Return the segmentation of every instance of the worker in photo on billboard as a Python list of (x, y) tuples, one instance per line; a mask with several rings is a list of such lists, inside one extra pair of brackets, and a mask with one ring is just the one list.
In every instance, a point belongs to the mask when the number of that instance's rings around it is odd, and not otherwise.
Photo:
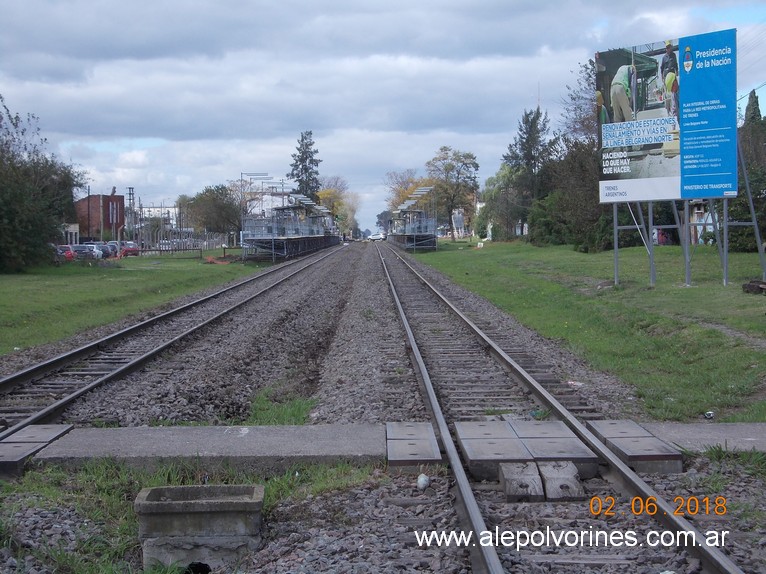
[(631, 105), (631, 87), (633, 79), (635, 75), (635, 66), (631, 65), (622, 65), (616, 72), (611, 83), (610, 96), (612, 108), (613, 123), (616, 123), (633, 120), (633, 111)]
[(660, 69), (663, 82), (665, 89), (665, 108), (669, 117), (675, 117), (680, 126), (678, 86), (678, 60), (671, 40), (665, 40), (665, 53), (661, 61)]

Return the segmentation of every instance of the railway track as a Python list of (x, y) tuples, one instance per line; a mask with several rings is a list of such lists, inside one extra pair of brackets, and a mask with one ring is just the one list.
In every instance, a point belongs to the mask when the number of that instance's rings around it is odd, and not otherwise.
[[(681, 551), (700, 563), (705, 572), (738, 573), (743, 571), (717, 548), (703, 543), (705, 535), (683, 516), (674, 515), (677, 505), (665, 500), (614, 454), (582, 422), (599, 416), (551, 374), (546, 366), (537, 364), (511, 341), (492, 337), (434, 287), (391, 247), (377, 247), (397, 306), (408, 337), (412, 355), (427, 395), (435, 426), (452, 471), (466, 519), (465, 529), (478, 537), (480, 533), (494, 532), (573, 531), (592, 533), (597, 530), (641, 532), (660, 529), (664, 532), (684, 533), (672, 547), (649, 551), (644, 544), (630, 546), (616, 543), (612, 548), (588, 548), (586, 538), (581, 544), (559, 545), (555, 552), (545, 543), (523, 551), (500, 543), (475, 545), (471, 550), (474, 570), (478, 572), (534, 571), (579, 572), (589, 568), (599, 572), (601, 568), (634, 569), (636, 562), (647, 565), (648, 570), (669, 562)], [(500, 415), (508, 421), (527, 421), (544, 418), (563, 422), (599, 459), (599, 475), (586, 483), (584, 500), (552, 503), (507, 502), (495, 486), (469, 478), (455, 440), (456, 423), (487, 420)], [(623, 509), (641, 501), (642, 512), (631, 512), (610, 522), (599, 512), (593, 513), (592, 501), (614, 500)]]
[(29, 425), (47, 422), (80, 397), (94, 389), (134, 371), (167, 349), (216, 321), (340, 251), (343, 247), (334, 249), (272, 267), (263, 272), (124, 329), (49, 360), (0, 379), (0, 419), (5, 420), (4, 427), (0, 427), (0, 440), (4, 440)]

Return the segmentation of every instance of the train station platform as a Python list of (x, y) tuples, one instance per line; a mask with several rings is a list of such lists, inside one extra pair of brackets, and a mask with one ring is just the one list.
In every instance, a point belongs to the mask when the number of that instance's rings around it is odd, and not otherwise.
[[(152, 468), (165, 463), (194, 463), (212, 468), (217, 465), (274, 475), (300, 464), (348, 462), (354, 464), (386, 463), (404, 468), (441, 462), (438, 444), (429, 423), (388, 423), (383, 424), (224, 427), (208, 426), (101, 428), (74, 428), (70, 425), (32, 425), (0, 442), (0, 474), (11, 475), (21, 473), (27, 461), (77, 467), (94, 458), (112, 458), (133, 466)], [(766, 423), (739, 424), (719, 423), (688, 424), (660, 422), (640, 425), (652, 435), (684, 451), (699, 452), (716, 445), (728, 450), (766, 452)]]

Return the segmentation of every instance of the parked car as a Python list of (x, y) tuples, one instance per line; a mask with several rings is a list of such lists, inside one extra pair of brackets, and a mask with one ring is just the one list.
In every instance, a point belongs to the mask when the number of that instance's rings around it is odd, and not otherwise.
[(75, 254), (76, 259), (80, 260), (91, 259), (95, 259), (95, 254), (85, 245), (79, 245), (73, 245), (71, 246)]
[(119, 253), (118, 247), (115, 244), (108, 243), (104, 244), (98, 244), (97, 246), (103, 253), (105, 258), (108, 257), (117, 257)]
[(140, 250), (138, 246), (135, 242), (131, 241), (123, 241), (121, 251), (121, 256), (125, 257), (126, 256), (137, 256), (140, 254)]
[(108, 258), (113, 256), (117, 257), (117, 252), (116, 248), (112, 252), (112, 246), (105, 242), (102, 241), (98, 242), (93, 242), (97, 249), (102, 250), (102, 258)]
[(91, 243), (83, 244), (92, 254), (92, 258), (97, 259), (103, 259), (103, 253), (96, 244)]
[(57, 248), (58, 254), (62, 256), (65, 261), (72, 261), (77, 258), (75, 252), (71, 245), (58, 245)]

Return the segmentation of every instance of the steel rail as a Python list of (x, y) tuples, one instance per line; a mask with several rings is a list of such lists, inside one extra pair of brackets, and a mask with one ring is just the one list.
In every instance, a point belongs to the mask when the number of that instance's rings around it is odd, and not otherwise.
[(392, 253), (404, 263), (423, 284), (427, 287), (446, 305), (479, 337), (484, 341), (491, 353), (516, 374), (540, 400), (568, 425), (571, 430), (617, 473), (619, 481), (632, 493), (645, 499), (652, 497), (657, 501), (658, 511), (654, 517), (669, 530), (684, 531), (692, 534), (692, 542), (684, 546), (688, 552), (700, 560), (706, 571), (722, 574), (745, 574), (742, 570), (718, 548), (699, 542), (706, 540), (703, 534), (684, 518), (674, 514), (675, 509), (609, 449), (520, 365), (513, 359), (432, 284), (398, 253), (388, 246)]
[[(278, 266), (272, 267), (254, 276), (250, 277), (203, 297), (167, 311), (73, 350), (29, 367), (0, 379), (0, 392), (5, 391), (17, 384), (46, 375), (76, 360), (98, 351), (105, 345), (114, 343), (163, 320), (206, 302), (249, 283), (259, 280), (273, 273), (284, 270), (286, 266), (296, 265), (299, 260), (295, 260)], [(327, 257), (333, 253), (322, 256)]]
[[(28, 426), (49, 419), (79, 397), (108, 382), (133, 371), (174, 344), (279, 285), (308, 268), (337, 253), (337, 249), (320, 257), (291, 272), (274, 283), (259, 290), (255, 293), (171, 338), (109, 373), (97, 379), (10, 427), (0, 432), (0, 442)], [(174, 309), (77, 349), (68, 354), (63, 354), (41, 365), (57, 362), (59, 367), (83, 356), (97, 352), (100, 345), (107, 342), (113, 343), (156, 323), (161, 319), (168, 318), (229, 291), (264, 276), (260, 274), (197, 300)], [(36, 373), (40, 365), (36, 365), (15, 375), (3, 379), (0, 383), (4, 383), (18, 375), (26, 375), (31, 371)], [(41, 371), (43, 375), (52, 372), (55, 368)], [(283, 270), (284, 265), (278, 269)]]
[[(471, 531), (477, 536), (481, 533), (488, 531), (469, 482), (436, 395), (433, 385), (398, 295), (384, 258), (378, 246), (378, 251), (392, 296), (394, 300), (407, 335), (410, 351), (414, 357), (418, 370), (426, 390), (428, 402), (435, 419), (446, 455), (456, 481), (459, 495), (465, 509)], [(479, 554), (482, 564), (473, 570), (499, 574), (505, 571), (500, 561), (495, 547), (490, 545), (479, 545)]]

